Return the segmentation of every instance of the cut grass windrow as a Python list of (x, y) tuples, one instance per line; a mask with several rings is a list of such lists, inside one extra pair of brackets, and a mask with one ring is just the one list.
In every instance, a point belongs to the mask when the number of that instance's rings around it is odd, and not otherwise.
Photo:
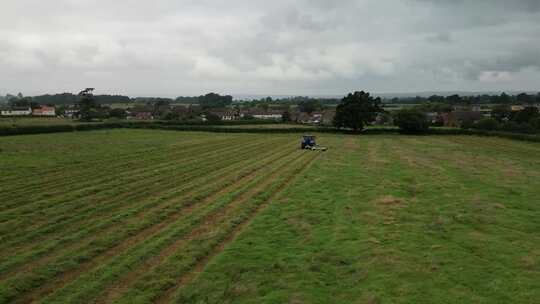
[[(143, 191), (136, 191), (140, 184), (148, 183), (150, 182), (159, 189), (167, 189), (180, 181), (174, 178), (174, 175), (185, 175), (203, 169), (199, 161), (185, 163), (177, 164), (178, 168), (174, 166), (167, 171), (172, 171), (173, 175), (169, 174), (165, 174), (161, 171), (154, 173), (154, 178), (145, 178), (137, 176), (133, 177), (138, 181), (130, 183), (127, 187), (117, 187), (114, 192), (104, 191), (95, 196), (90, 196), (65, 204), (61, 204), (62, 201), (67, 201), (63, 198), (61, 202), (55, 202), (49, 209), (55, 213), (46, 213), (47, 209), (37, 211), (34, 215), (37, 219), (30, 218), (25, 221), (19, 220), (19, 225), (15, 227), (9, 225), (5, 225), (5, 230), (9, 226), (10, 229), (17, 228), (16, 232), (19, 234), (23, 231), (21, 226), (24, 222), (30, 222), (32, 225), (28, 228), (35, 233), (40, 223), (56, 223), (60, 222), (64, 219), (73, 220), (71, 216), (66, 216), (74, 210), (81, 211), (77, 214), (83, 213), (80, 209), (86, 210), (91, 209), (95, 209), (96, 205), (94, 202), (99, 202), (100, 205), (104, 205), (109, 204), (114, 201), (129, 201), (136, 197), (144, 196), (148, 193), (156, 192), (155, 188), (146, 187)], [(222, 162), (220, 158), (227, 154), (220, 154), (208, 159), (204, 165), (210, 165)], [(1, 240), (5, 244), (9, 237), (10, 233), (4, 232)], [(234, 155), (238, 150), (229, 152)], [(152, 167), (149, 171), (155, 171)], [(9, 217), (15, 217), (13, 214)]]
[[(202, 225), (207, 225), (213, 223), (217, 224), (224, 215), (237, 210), (241, 203), (254, 194), (254, 190), (268, 183), (277, 174), (282, 173), (291, 162), (301, 159), (303, 155), (296, 155), (292, 160), (286, 159), (281, 160), (266, 171), (259, 175), (247, 180), (247, 184), (240, 184), (240, 188), (219, 197), (204, 208), (200, 209), (183, 220), (173, 223), (151, 238), (146, 239), (145, 243), (135, 246), (96, 270), (83, 275), (65, 287), (69, 294), (68, 299), (62, 296), (62, 290), (50, 297), (55, 301), (68, 302), (88, 301), (104, 288), (114, 283), (115, 280), (123, 274), (131, 272), (135, 263), (140, 263), (164, 252), (168, 252), (177, 244), (197, 230)], [(72, 290), (82, 291), (74, 294)], [(90, 283), (87, 279), (93, 277)]]
[[(36, 195), (20, 196), (18, 191), (12, 192), (12, 197), (9, 196), (9, 192), (2, 194), (2, 199), (10, 203), (2, 204), (0, 212), (0, 221), (4, 216), (4, 212), (14, 208), (27, 207), (31, 210), (36, 203), (49, 202), (50, 198), (56, 195), (65, 195), (67, 191), (71, 199), (75, 199), (89, 195), (94, 194), (96, 190), (103, 191), (111, 188), (101, 189), (102, 185), (113, 186), (111, 182), (121, 180), (127, 183), (130, 178), (148, 170), (148, 165), (152, 165), (152, 172), (147, 172), (155, 175), (162, 172), (159, 170), (167, 170), (176, 159), (181, 159), (184, 161), (192, 161), (198, 159), (193, 156), (203, 156), (200, 154), (211, 154), (221, 150), (229, 150), (244, 141), (233, 141), (216, 144), (210, 151), (206, 145), (197, 146), (192, 149), (181, 150), (167, 155), (167, 159), (156, 164), (149, 160), (144, 160), (145, 166), (141, 167), (130, 165), (127, 169), (121, 170), (113, 167), (101, 168), (95, 168), (90, 172), (86, 172), (80, 179), (69, 179), (65, 178), (60, 180), (58, 184), (52, 184), (48, 182), (39, 184), (38, 189), (21, 189), (31, 193), (36, 192)], [(48, 192), (43, 190), (44, 187), (50, 191)], [(126, 180), (120, 179), (126, 176)], [(91, 175), (91, 180), (87, 177)]]
[[(210, 230), (191, 242), (189, 247), (185, 249), (186, 253), (192, 252), (193, 259), (180, 252), (170, 258), (167, 263), (163, 263), (154, 272), (143, 278), (136, 287), (130, 290), (134, 294), (127, 294), (118, 303), (132, 303), (136, 301), (150, 299), (157, 303), (182, 302), (182, 291), (184, 287), (197, 277), (197, 276), (213, 258), (222, 252), (228, 244), (232, 242), (271, 201), (276, 199), (298, 175), (308, 168), (320, 154), (310, 155), (308, 161), (293, 169), (291, 174), (277, 177), (270, 191), (264, 191), (254, 198), (254, 203), (247, 210), (243, 210), (239, 216), (226, 222), (226, 226), (216, 230)], [(158, 284), (165, 281), (160, 278), (167, 274), (172, 275), (173, 284)]]
[[(259, 176), (261, 174), (267, 175), (266, 171), (262, 169), (253, 176), (249, 175), (236, 182), (232, 182), (230, 190), (226, 191), (224, 195), (220, 191), (218, 197), (211, 196), (206, 199), (203, 198), (196, 200), (197, 204), (191, 203), (187, 210), (165, 220), (160, 221), (158, 225), (154, 225), (128, 239), (124, 239), (120, 244), (114, 247), (95, 258), (82, 265), (78, 265), (76, 271), (67, 273), (47, 283), (34, 292), (30, 293), (30, 298), (33, 295), (39, 298), (46, 294), (61, 287), (66, 283), (82, 274), (92, 273), (91, 269), (100, 266), (98, 269), (105, 269), (99, 265), (107, 265), (107, 261), (111, 259), (125, 263), (132, 263), (141, 257), (135, 259), (135, 251), (146, 256), (152, 254), (151, 248), (157, 244), (164, 247), (167, 243), (165, 241), (172, 241), (177, 233), (179, 233), (197, 224), (205, 215), (207, 216), (226, 206), (229, 201), (236, 195), (248, 189), (244, 184), (247, 181), (252, 180), (254, 176)], [(119, 259), (118, 255), (124, 252), (125, 250), (129, 250), (121, 257), (128, 257), (128, 260)], [(241, 190), (231, 191), (240, 185)], [(279, 161), (281, 163), (287, 161), (287, 158)], [(279, 165), (274, 163), (272, 167)], [(249, 182), (248, 186), (254, 182)], [(29, 298), (23, 297), (23, 300)], [(65, 257), (69, 258), (70, 254)]]
[[(24, 273), (20, 276), (11, 278), (5, 282), (5, 286), (20, 285), (31, 285), (28, 287), (38, 287), (43, 282), (74, 267), (80, 268), (80, 263), (89, 262), (92, 257), (100, 255), (111, 255), (123, 246), (117, 244), (129, 244), (131, 239), (143, 239), (157, 230), (161, 229), (162, 223), (167, 223), (175, 221), (184, 214), (181, 210), (187, 206), (197, 206), (200, 201), (223, 188), (236, 183), (236, 179), (213, 185), (206, 190), (202, 188), (194, 195), (180, 204), (174, 204), (169, 208), (165, 209), (162, 213), (153, 213), (151, 217), (138, 218), (131, 224), (115, 226), (119, 230), (105, 234), (103, 238), (93, 241), (73, 252), (67, 252), (55, 257), (56, 262), (49, 262), (45, 265), (32, 269), (32, 272)], [(126, 242), (126, 237), (132, 235)], [(51, 265), (55, 267), (46, 267)]]
[[(102, 169), (114, 169), (118, 171), (122, 171), (144, 161), (162, 161), (169, 155), (166, 153), (152, 153), (164, 147), (156, 147), (146, 148), (124, 153), (116, 154), (112, 158), (110, 152), (102, 157), (98, 157), (94, 155), (89, 159), (80, 160), (74, 163), (66, 163), (47, 169), (33, 168), (32, 173), (37, 176), (30, 181), (21, 179), (19, 175), (26, 174), (26, 172), (21, 171), (5, 175), (10, 178), (2, 181), (7, 186), (4, 193), (17, 193), (17, 191), (26, 191), (43, 190), (41, 186), (44, 182), (53, 187), (58, 184), (63, 185), (66, 180), (75, 181), (84, 180), (86, 177), (87, 170), (96, 171), (97, 168)], [(217, 145), (226, 142), (230, 142), (231, 138), (217, 138), (213, 139), (203, 138), (205, 139), (186, 140), (178, 144), (165, 147), (165, 152), (176, 151), (180, 149), (183, 151), (194, 149), (198, 149), (201, 145), (205, 146), (210, 143)]]
[[(243, 166), (249, 170), (253, 164), (259, 166), (265, 164), (266, 160), (263, 158), (248, 159), (247, 164), (240, 162), (237, 164), (233, 163), (236, 161), (246, 160), (245, 154), (242, 153), (233, 158), (228, 159), (232, 162), (226, 167), (216, 171), (208, 170), (212, 173), (207, 176), (197, 176), (181, 187), (175, 188), (167, 193), (149, 201), (145, 201), (143, 205), (131, 204), (129, 208), (121, 209), (116, 212), (105, 212), (106, 218), (93, 218), (86, 224), (78, 224), (73, 227), (73, 231), (66, 229), (61, 230), (64, 235), (60, 238), (54, 238), (46, 243), (39, 243), (33, 248), (26, 247), (18, 248), (21, 252), (15, 255), (15, 257), (0, 264), (0, 268), (4, 273), (9, 269), (19, 264), (26, 263), (32, 258), (48, 253), (55, 248), (61, 246), (65, 246), (67, 242), (73, 242), (82, 240), (86, 235), (95, 235), (95, 233), (109, 226), (121, 224), (124, 218), (132, 217), (144, 211), (146, 216), (149, 212), (154, 212), (153, 208), (159, 207), (158, 211), (161, 215), (166, 213), (166, 209), (177, 200), (188, 195), (195, 195), (188, 192), (201, 187), (201, 183), (210, 185), (217, 180), (227, 177), (233, 178), (241, 174)], [(238, 173), (230, 173), (231, 170), (239, 170)], [(262, 154), (263, 157), (268, 157), (268, 154)], [(270, 153), (275, 152), (270, 149)], [(268, 160), (273, 160), (271, 156)], [(250, 153), (250, 150), (244, 152)], [(278, 156), (283, 153), (277, 153)]]
[(87, 180), (87, 169), (95, 173), (95, 177), (107, 176), (107, 172), (113, 170), (117, 172), (121, 172), (144, 161), (152, 161), (158, 163), (165, 160), (177, 151), (184, 153), (189, 151), (201, 149), (201, 147), (208, 147), (208, 144), (217, 145), (225, 143), (230, 143), (235, 140), (226, 137), (211, 140), (207, 139), (201, 139), (183, 142), (181, 146), (177, 145), (166, 147), (165, 153), (153, 153), (158, 147), (147, 149), (133, 151), (112, 157), (108, 153), (106, 157), (87, 159), (83, 162), (78, 162), (74, 165), (63, 163), (52, 170), (33, 170), (36, 177), (29, 182), (26, 180), (21, 180), (17, 174), (13, 174), (13, 180), (5, 181), (8, 186), (3, 193), (8, 197), (15, 196), (21, 191), (43, 191), (44, 184), (52, 188), (58, 185), (64, 186), (68, 185), (72, 186)]
[[(172, 157), (166, 161), (155, 164), (150, 162), (143, 166), (137, 166), (135, 170), (130, 170), (123, 172), (111, 171), (107, 170), (107, 179), (89, 179), (84, 183), (78, 184), (75, 188), (67, 180), (65, 185), (56, 187), (57, 195), (48, 195), (41, 199), (34, 198), (31, 194), (25, 203), (9, 201), (14, 208), (0, 213), (0, 218), (2, 221), (15, 219), (15, 216), (20, 217), (24, 220), (33, 215), (43, 217), (48, 209), (56, 210), (59, 204), (68, 203), (78, 203), (80, 199), (86, 199), (92, 197), (98, 198), (102, 197), (106, 198), (109, 192), (118, 190), (124, 188), (135, 187), (150, 178), (158, 178), (165, 173), (183, 168), (185, 166), (197, 162), (197, 158), (192, 155), (204, 156), (206, 154), (214, 154), (219, 151), (225, 152), (231, 150), (230, 145), (224, 145), (213, 152), (201, 147), (200, 150), (191, 150), (185, 153), (179, 153), (178, 157)], [(182, 159), (182, 162), (178, 163), (177, 159)], [(88, 174), (93, 177), (93, 172)], [(39, 209), (39, 213), (34, 211)]]

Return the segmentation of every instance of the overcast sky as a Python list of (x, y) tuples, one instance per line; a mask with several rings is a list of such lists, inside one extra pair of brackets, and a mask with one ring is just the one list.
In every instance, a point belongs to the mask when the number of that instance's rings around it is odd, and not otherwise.
[(98, 93), (124, 94), (132, 96), (154, 95), (159, 96), (196, 95), (212, 91), (231, 94), (308, 95), (332, 95), (360, 89), (376, 92), (463, 91), (540, 90), (540, 0), (297, 0), (293, 1), (231, 0), (0, 0), (0, 94), (23, 92), (27, 95), (63, 92), (76, 92), (85, 87), (96, 87)]

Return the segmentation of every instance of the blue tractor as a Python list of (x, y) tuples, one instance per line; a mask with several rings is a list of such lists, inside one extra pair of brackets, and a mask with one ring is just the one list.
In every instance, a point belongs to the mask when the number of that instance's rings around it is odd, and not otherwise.
[(313, 135), (304, 135), (301, 142), (301, 149), (315, 150), (326, 151), (327, 149), (326, 147), (318, 146), (316, 143), (316, 137)]

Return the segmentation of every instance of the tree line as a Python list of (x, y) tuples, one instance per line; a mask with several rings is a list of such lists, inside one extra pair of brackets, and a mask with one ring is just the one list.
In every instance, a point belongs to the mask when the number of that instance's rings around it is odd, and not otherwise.
[(504, 92), (499, 95), (492, 95), (486, 94), (471, 96), (463, 96), (456, 94), (447, 96), (433, 95), (429, 97), (422, 97), (418, 96), (414, 97), (397, 97), (388, 99), (384, 99), (384, 103), (391, 104), (443, 104), (456, 105), (489, 104), (514, 104), (518, 103), (523, 104), (540, 103), (540, 93), (534, 94), (521, 93), (516, 95), (510, 95)]

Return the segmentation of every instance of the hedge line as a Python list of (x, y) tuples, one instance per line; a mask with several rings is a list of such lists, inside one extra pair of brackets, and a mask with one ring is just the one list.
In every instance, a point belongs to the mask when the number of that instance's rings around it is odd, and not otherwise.
[[(277, 133), (281, 134), (290, 133), (326, 133), (349, 134), (354, 133), (347, 130), (339, 130), (332, 128), (327, 128), (323, 127), (306, 129), (307, 128), (236, 128), (232, 127), (224, 128), (217, 125), (208, 125), (194, 124), (190, 125), (182, 124), (174, 124), (170, 122), (116, 122), (114, 123), (105, 123), (70, 125), (21, 126), (15, 127), (0, 127), (0, 136), (49, 133), (66, 132), (98, 130), (103, 129), (126, 128), (157, 129), (183, 131), (197, 131), (223, 133), (257, 133), (266, 134)], [(497, 131), (486, 131), (470, 129), (459, 129), (431, 129), (422, 135), (465, 135), (492, 136), (525, 141), (540, 142), (540, 136), (536, 135), (503, 132)], [(369, 128), (360, 133), (364, 135), (391, 134), (400, 134), (399, 129), (395, 128)]]
[(50, 133), (65, 132), (84, 131), (106, 129), (119, 128), (128, 127), (128, 125), (124, 123), (97, 123), (95, 124), (66, 125), (54, 125), (32, 126), (1, 127), (0, 128), (0, 136), (19, 135), (35, 134)]
[(200, 121), (199, 120), (193, 121), (176, 121), (172, 120), (164, 121), (155, 121), (151, 123), (157, 124), (168, 125), (172, 125), (179, 126), (177, 125), (190, 126), (223, 126), (246, 125), (262, 125), (277, 124), (281, 122), (274, 120), (270, 120), (253, 119), (249, 120), (219, 121), (206, 122)]

